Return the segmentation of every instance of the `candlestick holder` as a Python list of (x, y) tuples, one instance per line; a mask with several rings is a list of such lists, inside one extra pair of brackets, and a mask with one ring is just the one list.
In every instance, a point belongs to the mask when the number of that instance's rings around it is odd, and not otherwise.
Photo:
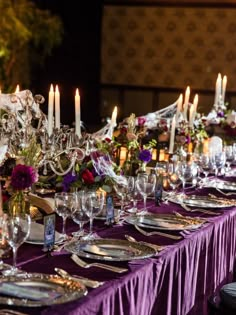
[[(0, 152), (0, 165), (2, 165), (7, 158), (14, 158), (17, 160), (21, 160), (30, 165), (43, 169), (43, 175), (47, 175), (49, 171), (61, 176), (65, 175), (71, 171), (74, 172), (76, 164), (80, 162), (93, 151), (95, 151), (95, 141), (108, 138), (112, 138), (113, 131), (115, 126), (114, 119), (101, 129), (93, 134), (84, 133), (80, 137), (75, 133), (75, 129), (68, 126), (64, 126), (52, 129), (52, 134), (48, 135), (48, 120), (46, 115), (41, 111), (40, 106), (44, 101), (43, 96), (39, 95), (34, 95), (28, 90), (12, 94), (0, 94), (0, 107), (1, 111), (0, 120), (0, 141), (1, 145)], [(26, 155), (31, 158), (26, 159)]]

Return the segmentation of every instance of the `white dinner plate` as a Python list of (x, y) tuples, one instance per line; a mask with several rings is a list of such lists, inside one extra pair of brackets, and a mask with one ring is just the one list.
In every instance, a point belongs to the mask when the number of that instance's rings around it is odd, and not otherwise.
[[(30, 235), (26, 241), (26, 243), (37, 245), (44, 245), (44, 226), (45, 225), (34, 222), (32, 222), (31, 225)], [(63, 239), (63, 238), (62, 234), (56, 231), (55, 236), (55, 244), (56, 244), (60, 243)]]

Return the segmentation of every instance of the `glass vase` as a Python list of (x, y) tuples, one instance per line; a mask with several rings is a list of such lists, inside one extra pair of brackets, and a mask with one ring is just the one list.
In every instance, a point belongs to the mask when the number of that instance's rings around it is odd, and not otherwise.
[(10, 198), (8, 202), (8, 215), (12, 216), (16, 216), (20, 214), (30, 214), (30, 203), (27, 197), (27, 193), (25, 191), (21, 190), (14, 192), (12, 196)]

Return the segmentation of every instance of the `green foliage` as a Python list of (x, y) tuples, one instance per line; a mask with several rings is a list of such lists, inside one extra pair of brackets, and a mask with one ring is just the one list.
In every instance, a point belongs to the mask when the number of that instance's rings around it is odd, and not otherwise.
[(11, 0), (0, 0), (0, 57), (0, 84), (4, 89), (4, 91), (11, 91), (19, 83), (24, 87), (28, 88), (30, 81), (31, 75), (34, 65), (42, 65), (46, 57), (51, 54), (53, 48), (61, 43), (63, 32), (63, 27), (60, 18), (52, 15), (48, 10), (41, 10), (32, 2), (28, 0), (19, 0), (15, 1)]
[(18, 152), (18, 156), (22, 157), (24, 160), (24, 164), (27, 165), (35, 167), (38, 167), (38, 165), (41, 159), (41, 148), (40, 144), (38, 144), (36, 139), (33, 135), (32, 138), (28, 147), (21, 150), (21, 152)]

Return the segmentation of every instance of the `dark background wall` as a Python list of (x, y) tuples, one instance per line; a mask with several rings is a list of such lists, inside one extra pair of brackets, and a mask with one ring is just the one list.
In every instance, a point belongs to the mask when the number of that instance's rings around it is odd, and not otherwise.
[[(74, 118), (74, 94), (77, 87), (80, 89), (81, 101), (81, 117), (83, 121), (92, 126), (100, 123), (99, 106), (100, 60), (100, 37), (101, 29), (102, 1), (98, 0), (94, 1), (84, 1), (78, 0), (74, 1), (56, 0), (34, 0), (40, 8), (47, 9), (61, 17), (64, 25), (64, 36), (63, 41), (60, 47), (54, 49), (52, 56), (48, 57), (43, 69), (39, 69), (33, 73), (32, 89), (34, 93), (41, 93), (47, 100), (49, 87), (51, 83), (58, 84), (61, 92), (61, 121), (65, 124), (71, 123)], [(46, 111), (46, 103), (44, 106)]]
[[(236, 1), (209, 1), (142, 0), (98, 0), (94, 1), (82, 0), (69, 1), (61, 0), (34, 0), (41, 8), (48, 9), (62, 17), (65, 32), (62, 45), (54, 50), (52, 56), (47, 59), (43, 69), (39, 69), (33, 73), (34, 77), (31, 88), (34, 93), (42, 93), (47, 100), (50, 83), (58, 84), (61, 92), (62, 123), (72, 123), (74, 116), (74, 95), (76, 87), (80, 88), (82, 113), (82, 120), (87, 124), (95, 129), (101, 124), (101, 117), (110, 116), (115, 105), (119, 106), (118, 119), (126, 117), (132, 112), (140, 115), (160, 109), (174, 102), (185, 89), (187, 85), (191, 85), (192, 95), (199, 92), (199, 107), (201, 111), (208, 112), (214, 102), (214, 87), (218, 72), (228, 76), (228, 86), (226, 98), (232, 108), (236, 108), (236, 90), (234, 80), (236, 69), (234, 65), (236, 50), (236, 23), (234, 18), (236, 10)], [(186, 61), (184, 52), (190, 50), (194, 52)], [(198, 43), (204, 42), (204, 46), (195, 47)], [(170, 50), (175, 56), (168, 57)], [(160, 54), (161, 49), (167, 53)], [(155, 59), (154, 66), (150, 63)], [(140, 38), (145, 40), (140, 44)], [(47, 108), (47, 101), (45, 105), (45, 112)], [(162, 30), (165, 24), (167, 29)], [(145, 76), (150, 79), (145, 81)], [(177, 48), (176, 43), (181, 44)], [(152, 15), (152, 11), (157, 13)], [(218, 48), (214, 46), (219, 44)]]

